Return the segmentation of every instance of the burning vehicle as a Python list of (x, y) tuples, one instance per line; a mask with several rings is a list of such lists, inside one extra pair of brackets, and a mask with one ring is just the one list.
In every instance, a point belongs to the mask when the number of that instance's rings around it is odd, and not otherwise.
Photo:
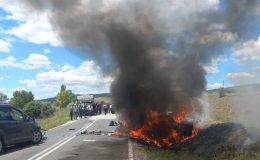
[(172, 148), (176, 144), (183, 142), (192, 138), (198, 134), (198, 129), (193, 121), (188, 121), (186, 115), (184, 105), (180, 105), (178, 112), (174, 113), (170, 113), (162, 114), (155, 112), (149, 111), (146, 116), (145, 120), (143, 124), (139, 126), (131, 126), (128, 122), (123, 120), (119, 120), (120, 127), (111, 135), (118, 136), (128, 136), (135, 139), (139, 139), (147, 143), (155, 146), (160, 148), (163, 147)]

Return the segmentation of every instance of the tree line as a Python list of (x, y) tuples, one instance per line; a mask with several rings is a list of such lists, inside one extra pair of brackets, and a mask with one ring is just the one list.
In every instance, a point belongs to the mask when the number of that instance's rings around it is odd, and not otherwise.
[[(18, 108), (24, 111), (25, 113), (34, 118), (43, 118), (48, 117), (54, 114), (55, 111), (59, 109), (64, 108), (69, 104), (76, 101), (76, 95), (70, 90), (66, 89), (66, 85), (61, 85), (60, 90), (56, 96), (56, 98), (54, 103), (48, 102), (43, 102), (35, 100), (34, 99), (34, 94), (30, 91), (20, 90), (22, 91), (15, 91), (13, 92), (13, 96), (10, 100), (9, 103)], [(8, 99), (6, 95), (2, 93), (0, 94), (1, 100), (1, 101), (5, 101)]]

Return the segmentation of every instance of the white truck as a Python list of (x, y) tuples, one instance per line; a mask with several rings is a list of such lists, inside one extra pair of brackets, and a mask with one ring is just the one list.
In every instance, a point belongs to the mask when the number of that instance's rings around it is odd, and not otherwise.
[(93, 95), (85, 94), (87, 95), (83, 95), (77, 96), (77, 104), (82, 107), (84, 108), (83, 114), (86, 115), (90, 116), (94, 114), (94, 97)]

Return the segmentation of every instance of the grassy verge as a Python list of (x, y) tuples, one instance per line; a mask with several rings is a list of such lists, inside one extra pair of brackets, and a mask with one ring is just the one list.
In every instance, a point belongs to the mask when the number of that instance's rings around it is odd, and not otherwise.
[(218, 113), (214, 113), (214, 119), (215, 121), (226, 122), (237, 122), (237, 120), (234, 114), (227, 113), (221, 112), (223, 113), (220, 112), (216, 112)]
[(170, 150), (166, 150), (152, 149), (150, 148), (145, 151), (147, 151), (148, 159), (151, 160), (210, 160), (208, 159), (215, 160), (260, 160), (260, 154), (259, 152), (247, 151), (242, 151), (226, 150), (221, 151), (223, 152), (208, 154), (209, 153), (202, 154), (204, 153), (197, 154), (193, 154), (187, 151), (181, 151), (175, 152)]
[(174, 160), (172, 159), (177, 160), (193, 160), (193, 156), (191, 154), (184, 152), (174, 153), (176, 152), (168, 150), (152, 149), (150, 148), (145, 151), (147, 151), (148, 159), (151, 160)]
[(36, 119), (37, 123), (41, 126), (41, 128), (48, 130), (55, 127), (63, 124), (69, 121), (70, 119), (68, 111), (68, 109), (64, 108), (65, 109), (61, 109), (55, 112), (53, 116), (46, 118), (44, 118)]

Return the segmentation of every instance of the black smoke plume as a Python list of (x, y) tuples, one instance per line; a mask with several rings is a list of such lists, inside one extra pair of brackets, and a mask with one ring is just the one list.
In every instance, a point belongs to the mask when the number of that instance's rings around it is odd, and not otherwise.
[(178, 0), (123, 0), (119, 1), (105, 0), (25, 0), (25, 3), (33, 10), (37, 12), (50, 12), (50, 21), (54, 29), (58, 34), (66, 47), (77, 49), (81, 55), (88, 54), (92, 56), (103, 69), (104, 73), (114, 75), (115, 79), (111, 87), (114, 103), (123, 118), (133, 125), (144, 123), (145, 113), (150, 110), (156, 111), (160, 113), (165, 113), (168, 111), (176, 111), (179, 102), (184, 102), (187, 106), (189, 111), (191, 109), (190, 100), (200, 96), (206, 88), (205, 71), (202, 66), (211, 63), (212, 59), (222, 54), (224, 46), (240, 40), (240, 37), (251, 31), (254, 24), (252, 20), (256, 17), (254, 9), (258, 5), (255, 0), (233, 0), (215, 1), (220, 3), (215, 5), (206, 0), (199, 1), (189, 0), (182, 1)]

